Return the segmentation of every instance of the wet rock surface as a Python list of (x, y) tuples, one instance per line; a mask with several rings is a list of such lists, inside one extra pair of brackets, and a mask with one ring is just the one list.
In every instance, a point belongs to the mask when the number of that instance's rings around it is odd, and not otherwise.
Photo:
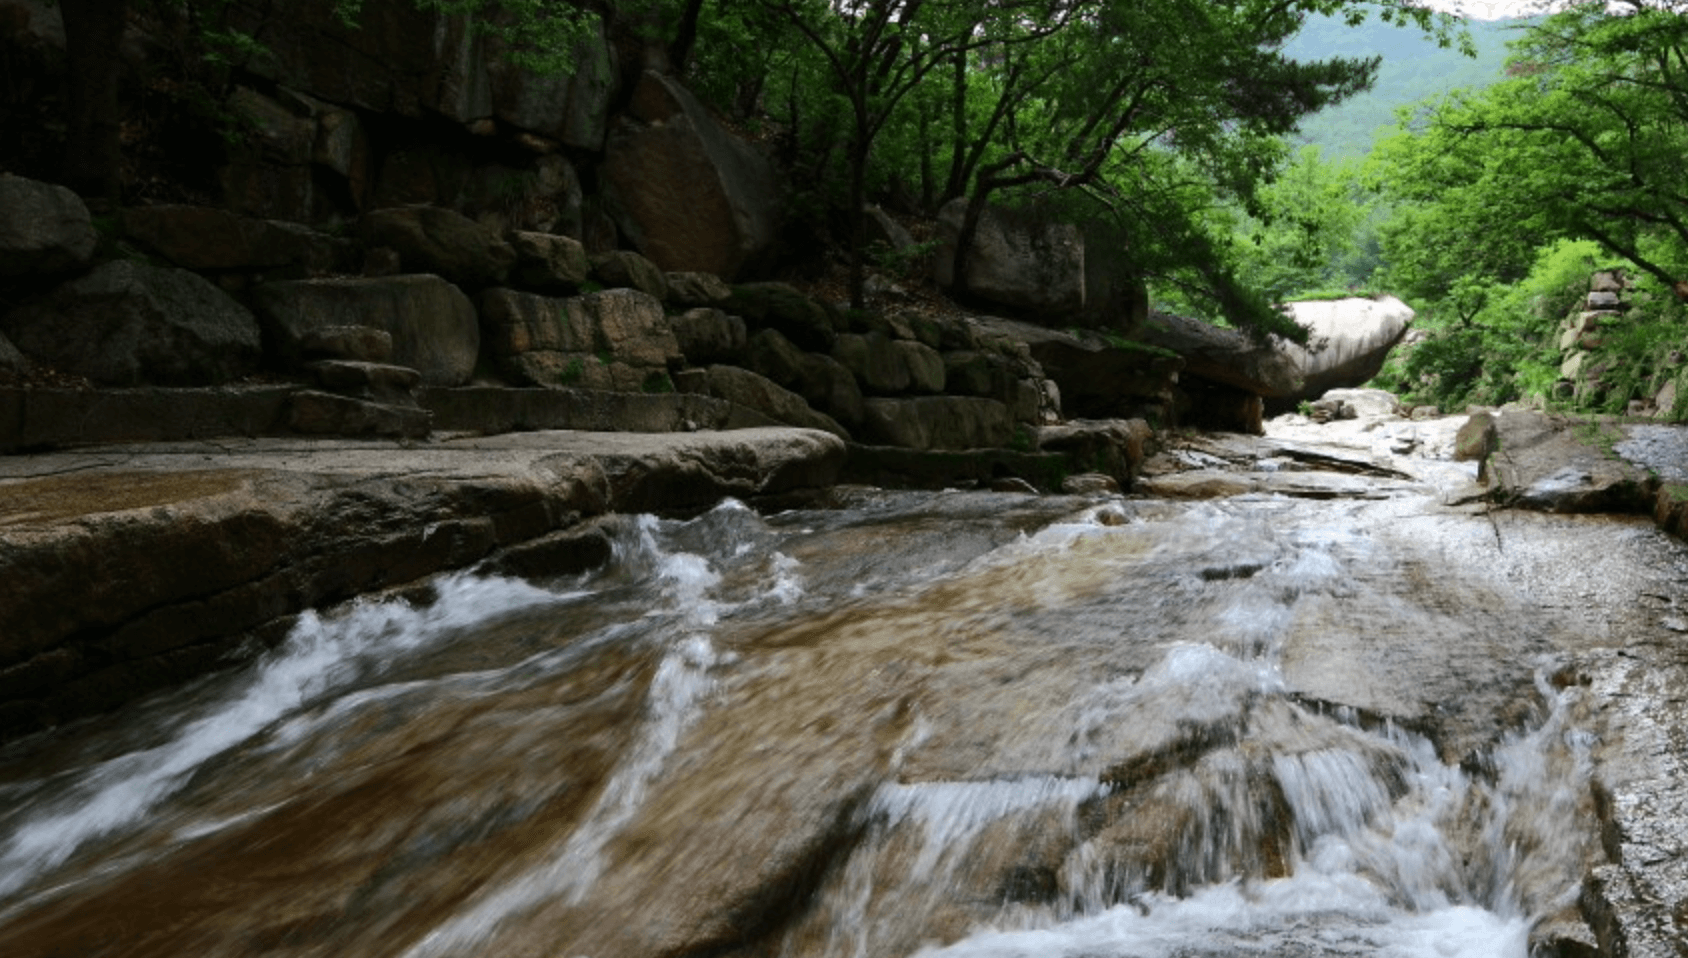
[[(84, 452), (21, 519), (0, 518), (0, 543), (16, 529), (208, 528), (164, 488), (178, 482), (211, 512), (309, 481), (300, 495), (337, 496), (342, 532), (401, 499), (405, 518), (379, 562), (448, 546), (547, 585), (446, 577), (402, 601), (301, 618), (254, 671), (131, 711), (120, 725), (0, 750), (0, 788), (31, 810), (51, 779), (93, 808), (103, 784), (79, 756), (193, 752), (199, 727), (233, 729), (227, 744), (165, 768), (194, 768), (108, 838), (82, 833), (78, 812), (50, 812), (79, 853), (40, 859), (1, 815), (0, 876), (52, 875), (20, 898), (0, 879), (0, 951), (26, 956), (100, 951), (103, 929), (136, 929), (134, 954), (176, 954), (189, 945), (248, 955), (285, 939), (301, 954), (589, 953), (595, 955), (1027, 955), (1170, 954), (1443, 955), (1483, 940), (1501, 954), (1674, 955), (1684, 901), (1681, 782), (1688, 551), (1642, 519), (1508, 509), (1453, 452), (1464, 420), (1362, 415), (1323, 424), (1277, 419), (1266, 435), (1163, 435), (1124, 499), (1096, 475), (1071, 483), (1082, 498), (999, 493), (892, 494), (838, 486), (816, 507), (761, 518), (730, 504), (685, 522), (627, 518), (556, 529), (503, 503), (535, 471), (628, 508), (712, 490), (803, 486), (843, 447), (820, 433), (791, 433), (813, 448), (780, 467), (773, 452), (704, 437), (582, 437), (578, 449), (546, 434), (422, 448), (370, 447), (333, 470), (304, 460), (277, 476), (287, 446), (218, 452), (217, 468), (151, 478)], [(1089, 423), (1038, 430), (1052, 460), (1146, 444), (1133, 423)], [(244, 719), (257, 691), (302, 667), (307, 648), (330, 656), (301, 697)], [(448, 480), (490, 525), (442, 511)], [(202, 563), (237, 574), (249, 557), (227, 545)], [(1204, 501), (1173, 498), (1179, 485), (1213, 484)], [(1646, 433), (1647, 456), (1667, 456), (1672, 438)], [(546, 527), (510, 546), (504, 529)], [(623, 452), (660, 468), (616, 465)], [(123, 633), (139, 649), (157, 633)]]
[(531, 433), (415, 445), (353, 441), (223, 440), (213, 444), (157, 444), (0, 459), (0, 615), (8, 624), (0, 649), (0, 733), (8, 736), (121, 703), (151, 689), (192, 676), (229, 657), (248, 658), (303, 610), (476, 562), (508, 547), (604, 512), (705, 506), (727, 495), (746, 497), (827, 485), (843, 463), (843, 444), (826, 435), (789, 430), (745, 430), (719, 434)]

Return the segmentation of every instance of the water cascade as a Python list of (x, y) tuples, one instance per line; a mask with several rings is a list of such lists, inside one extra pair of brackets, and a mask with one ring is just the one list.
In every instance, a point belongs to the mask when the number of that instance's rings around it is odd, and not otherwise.
[[(792, 958), (1311, 955), (1524, 957), (1545, 928), (1574, 914), (1581, 877), (1599, 853), (1590, 805), (1591, 718), (1570, 661), (1586, 633), (1535, 598), (1489, 522), (1413, 496), (1315, 501), (1260, 495), (1197, 503), (842, 490), (840, 507), (762, 516), (731, 501), (693, 520), (619, 517), (614, 562), (586, 576), (536, 583), (464, 574), (304, 620), (256, 665), (0, 752), (0, 954), (11, 956), (746, 956)], [(1582, 526), (1580, 548), (1621, 555), (1652, 534), (1613, 523)]]

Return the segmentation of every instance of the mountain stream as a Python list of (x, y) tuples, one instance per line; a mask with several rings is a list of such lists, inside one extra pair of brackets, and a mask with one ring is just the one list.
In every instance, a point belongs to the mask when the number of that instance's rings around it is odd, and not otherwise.
[(830, 507), (762, 515), (731, 501), (690, 520), (614, 516), (615, 561), (586, 576), (537, 583), (465, 574), (301, 619), (286, 642), (249, 667), (0, 751), (0, 956), (51, 956), (451, 956), (871, 958), (1189, 958), (1226, 955), (1519, 958), (1589, 937), (1576, 908), (1585, 873), (1603, 858), (1589, 776), (1602, 733), (1577, 656), (1649, 627), (1682, 588), (1684, 550), (1640, 522), (1499, 513), (1452, 505), (1435, 482), (1381, 482), (1365, 494), (1288, 495), (1267, 491), (1206, 501), (836, 490)]

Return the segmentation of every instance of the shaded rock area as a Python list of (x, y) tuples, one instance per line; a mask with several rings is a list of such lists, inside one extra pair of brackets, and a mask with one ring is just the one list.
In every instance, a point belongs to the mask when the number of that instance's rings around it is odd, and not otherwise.
[(67, 188), (7, 174), (0, 176), (0, 206), (8, 214), (0, 219), (0, 277), (52, 277), (74, 272), (87, 264), (94, 251), (97, 239), (88, 210), (79, 198)]
[(104, 385), (125, 386), (146, 383), (179, 386), (204, 386), (228, 381), (256, 369), (260, 353), (259, 326), (250, 311), (196, 273), (116, 259), (55, 290), (49, 296), (0, 315), (0, 328), (23, 353)]
[(955, 248), (969, 200), (961, 196), (941, 209), (938, 219), (940, 243), (933, 260), (933, 275), (939, 286), (960, 295), (1000, 307), (1020, 308), (1036, 315), (1060, 315), (1082, 312), (1086, 305), (1085, 239), (1081, 230), (1073, 224), (1041, 220), (1031, 215), (989, 205), (982, 214), (969, 253), (964, 283), (958, 283), (954, 271)]
[(450, 386), (468, 383), (480, 353), (480, 326), (473, 304), (459, 288), (436, 275), (419, 274), (376, 278), (334, 278), (265, 283), (254, 289), (253, 300), (263, 326), (266, 350), (279, 362), (293, 366), (302, 361), (301, 341), (309, 332), (326, 327), (367, 326), (389, 333), (393, 341), (393, 362), (419, 370), (426, 386)]
[(9, 624), (0, 642), (0, 737), (9, 737), (119, 704), (154, 689), (251, 656), (283, 635), (299, 612), (477, 562), (597, 514), (702, 507), (729, 495), (742, 499), (830, 485), (844, 464), (844, 444), (834, 437), (810, 431), (752, 429), (712, 434), (532, 433), (441, 442), (413, 449), (388, 442), (265, 440), (123, 446), (0, 460), (0, 618)]
[(632, 118), (615, 125), (609, 136), (601, 175), (619, 226), (640, 252), (666, 270), (711, 272), (731, 281), (769, 254), (777, 232), (777, 187), (772, 164), (753, 147), (728, 133), (692, 94), (670, 77), (647, 71), (633, 91)]

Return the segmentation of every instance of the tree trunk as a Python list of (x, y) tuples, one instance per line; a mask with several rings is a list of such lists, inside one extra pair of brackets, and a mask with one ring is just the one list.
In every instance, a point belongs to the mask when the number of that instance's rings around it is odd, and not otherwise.
[(697, 39), (699, 19), (704, 0), (687, 0), (678, 24), (675, 37), (668, 50), (668, 58), (675, 75), (684, 77)]
[(962, 195), (965, 190), (965, 159), (968, 147), (966, 106), (967, 88), (966, 53), (957, 53), (955, 60), (955, 72), (952, 79), (950, 111), (951, 115), (951, 163), (943, 196), (940, 202)]
[(848, 284), (851, 310), (865, 309), (865, 256), (866, 234), (863, 211), (865, 206), (865, 175), (868, 151), (865, 131), (859, 127), (857, 134), (850, 145), (849, 156), (849, 195), (848, 199), (849, 233), (849, 271)]
[(127, 21), (128, 0), (61, 0), (67, 51), (67, 110), (68, 130), (64, 171), (66, 184), (86, 196), (115, 203), (120, 199), (121, 179), (119, 76), (121, 68), (121, 44)]

